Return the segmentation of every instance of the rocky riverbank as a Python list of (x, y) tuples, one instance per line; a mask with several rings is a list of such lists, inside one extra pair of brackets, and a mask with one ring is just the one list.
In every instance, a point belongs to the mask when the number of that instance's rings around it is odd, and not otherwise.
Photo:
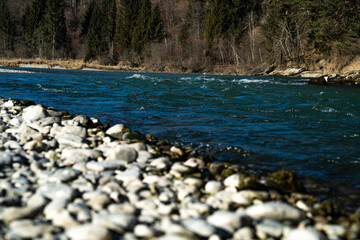
[(240, 239), (284, 239), (288, 240), (305, 239), (360, 239), (360, 209), (351, 214), (344, 213), (340, 207), (329, 201), (321, 201), (313, 196), (307, 194), (302, 182), (291, 172), (281, 171), (270, 174), (266, 177), (246, 173), (232, 165), (209, 162), (206, 156), (197, 154), (191, 147), (180, 148), (158, 140), (154, 136), (141, 134), (121, 124), (110, 126), (102, 123), (97, 119), (81, 115), (71, 115), (65, 111), (58, 111), (54, 108), (37, 105), (30, 101), (20, 101), (0, 98), (0, 239), (100, 239)]

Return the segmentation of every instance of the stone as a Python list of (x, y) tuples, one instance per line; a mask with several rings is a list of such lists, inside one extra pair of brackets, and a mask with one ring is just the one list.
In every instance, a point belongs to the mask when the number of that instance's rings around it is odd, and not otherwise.
[(122, 139), (123, 134), (127, 132), (130, 132), (130, 129), (124, 125), (122, 124), (117, 124), (107, 130), (106, 133), (108, 135), (109, 135), (114, 138), (121, 139)]
[(86, 200), (88, 200), (88, 205), (92, 207), (93, 210), (99, 211), (101, 210), (111, 202), (111, 200), (108, 195), (102, 192), (96, 191), (92, 191), (94, 192), (88, 192), (83, 194), (83, 198)]
[(147, 225), (143, 224), (139, 224), (135, 226), (134, 230), (134, 234), (136, 237), (148, 239), (155, 237), (157, 235), (157, 231), (153, 228)]
[(28, 207), (7, 207), (9, 208), (5, 208), (1, 214), (0, 217), (1, 220), (7, 223), (11, 222), (15, 220), (23, 219), (32, 218), (38, 214), (39, 210), (38, 208)]
[(9, 153), (4, 152), (0, 152), (0, 166), (2, 166), (11, 165), (12, 161), (12, 155)]
[(261, 222), (257, 223), (256, 227), (257, 235), (259, 236), (263, 236), (266, 238), (270, 237), (279, 238), (282, 236), (283, 232), (283, 230), (285, 227), (284, 225), (278, 222), (273, 220), (266, 219)]
[(159, 170), (164, 170), (168, 169), (171, 165), (171, 162), (169, 158), (167, 157), (162, 157), (158, 158), (150, 160), (151, 162), (150, 161), (150, 166), (156, 167)]
[(52, 220), (58, 216), (59, 215), (66, 209), (66, 205), (67, 205), (69, 201), (67, 199), (63, 199), (62, 198), (58, 199), (53, 199), (45, 208), (43, 213), (44, 213), (46, 219), (51, 220)]
[(285, 203), (273, 202), (265, 202), (267, 203), (257, 205), (253, 205), (247, 208), (245, 212), (246, 212), (246, 214), (255, 219), (272, 219), (282, 221), (288, 220), (298, 222), (305, 218), (306, 216), (304, 212), (297, 208)]
[(228, 177), (224, 180), (224, 185), (227, 187), (232, 187), (239, 188), (242, 184), (243, 186), (244, 176), (242, 174), (236, 173), (237, 174), (233, 174)]
[(69, 200), (73, 198), (75, 195), (75, 190), (70, 187), (69, 185), (56, 183), (47, 183), (43, 185), (42, 185), (37, 189), (36, 193), (41, 195), (50, 199), (65, 199)]
[(125, 231), (129, 231), (133, 229), (136, 223), (136, 217), (133, 215), (117, 213), (100, 213), (102, 214), (98, 214), (93, 217), (93, 224), (97, 226), (101, 226), (108, 229), (116, 232), (120, 234), (124, 233)]
[(47, 233), (50, 233), (55, 228), (50, 225), (41, 224), (37, 225), (32, 221), (30, 220), (20, 220), (18, 221), (14, 221), (9, 225), (10, 229), (10, 232), (8, 233), (9, 239), (19, 239), (17, 238), (26, 239), (35, 239)]
[(69, 239), (74, 240), (110, 240), (112, 239), (110, 231), (102, 226), (90, 224), (85, 224), (83, 225), (74, 227), (66, 230), (66, 235)]
[(78, 125), (88, 128), (93, 128), (94, 126), (94, 124), (92, 120), (88, 116), (84, 115), (78, 115), (74, 117), (71, 121), (74, 126), (80, 126)]
[(84, 138), (81, 137), (77, 135), (71, 134), (66, 134), (62, 135), (57, 139), (60, 145), (61, 144), (67, 146), (77, 147), (80, 148), (82, 146), (84, 142)]
[(137, 156), (137, 151), (134, 149), (130, 147), (123, 145), (119, 145), (114, 148), (106, 152), (105, 155), (107, 156), (108, 160), (120, 160), (128, 162), (132, 162), (136, 160)]
[(73, 134), (79, 136), (83, 138), (86, 138), (87, 136), (87, 132), (86, 128), (78, 126), (75, 126), (67, 125), (62, 128), (61, 129), (61, 134)]
[(289, 171), (288, 171), (283, 170), (272, 173), (266, 178), (275, 182), (280, 185), (282, 191), (287, 192), (303, 192), (305, 189), (301, 181), (296, 175)]
[(228, 211), (216, 211), (206, 219), (211, 224), (217, 227), (220, 227), (232, 230), (240, 228), (246, 226), (250, 226), (252, 223), (252, 221), (247, 215), (241, 214), (236, 213)]
[(326, 233), (329, 239), (340, 239), (345, 238), (346, 234), (346, 229), (344, 226), (332, 224), (317, 223), (315, 226), (316, 230), (322, 231)]
[(236, 240), (253, 240), (254, 238), (253, 230), (249, 227), (245, 227), (238, 229), (233, 235), (233, 239)]
[(91, 171), (98, 172), (103, 172), (109, 170), (120, 170), (124, 168), (124, 164), (122, 162), (118, 161), (111, 161), (107, 160), (102, 162), (93, 161), (86, 163), (86, 168)]
[(23, 112), (22, 116), (24, 121), (27, 122), (31, 122), (35, 121), (48, 117), (49, 115), (45, 108), (43, 106), (39, 105), (32, 105), (34, 106), (30, 106), (24, 109)]
[(215, 194), (220, 191), (223, 187), (222, 183), (218, 181), (209, 181), (205, 186), (205, 192), (211, 194)]
[(303, 239), (310, 240), (324, 240), (326, 239), (325, 236), (318, 231), (312, 228), (306, 228), (302, 229), (298, 229), (291, 231), (287, 237), (286, 236), (285, 240), (305, 240)]
[(35, 140), (28, 142), (23, 146), (24, 150), (28, 150), (35, 151), (39, 153), (45, 151), (47, 148), (47, 146), (43, 143), (40, 141)]
[(40, 141), (43, 140), (43, 137), (41, 133), (36, 130), (32, 128), (27, 126), (22, 126), (24, 127), (20, 127), (19, 131), (21, 132), (21, 138), (25, 141), (27, 141), (31, 139)]
[(138, 155), (136, 161), (140, 163), (145, 163), (149, 161), (149, 159), (153, 158), (152, 157), (152, 154), (150, 152), (142, 150), (140, 150), (139, 152), (138, 150)]
[(43, 127), (47, 126), (51, 126), (55, 123), (59, 124), (61, 123), (61, 119), (58, 117), (45, 117), (47, 118), (40, 119), (38, 122), (39, 125)]
[(216, 228), (203, 219), (199, 218), (189, 218), (182, 221), (182, 222), (186, 229), (202, 237), (208, 237), (212, 235), (216, 232)]
[(66, 167), (68, 168), (64, 168), (56, 170), (49, 178), (49, 181), (54, 182), (68, 182), (73, 180), (77, 178), (81, 173), (81, 172), (72, 168)]
[(232, 202), (233, 202), (240, 205), (244, 206), (248, 206), (251, 205), (251, 201), (247, 198), (240, 192), (233, 194), (231, 198)]

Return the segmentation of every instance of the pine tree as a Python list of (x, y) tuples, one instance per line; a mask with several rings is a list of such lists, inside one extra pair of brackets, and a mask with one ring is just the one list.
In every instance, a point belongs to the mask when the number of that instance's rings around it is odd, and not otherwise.
[(139, 4), (138, 0), (120, 0), (117, 16), (116, 23), (115, 38), (115, 42), (120, 46), (122, 50), (131, 48), (132, 37), (132, 33), (134, 28), (135, 25), (136, 27), (136, 19), (138, 12), (138, 8)]
[(151, 14), (151, 4), (149, 0), (140, 0), (140, 6), (137, 17), (136, 22), (136, 24), (132, 32), (131, 45), (135, 52), (139, 54), (141, 53), (144, 48), (145, 44), (149, 42), (151, 37), (150, 36), (149, 21)]
[(107, 51), (109, 55), (109, 56), (112, 60), (114, 57), (114, 49), (113, 51), (114, 45), (114, 39), (116, 23), (116, 1), (114, 0), (104, 0), (102, 4), (103, 21), (102, 36), (104, 38), (107, 45)]
[(225, 31), (224, 27), (227, 22), (226, 21), (227, 16), (226, 13), (226, 7), (224, 1), (218, 0), (213, 0), (209, 3), (209, 7), (205, 18), (205, 24), (206, 28), (205, 32), (205, 36), (207, 40), (208, 44), (208, 48), (211, 49), (214, 43), (215, 36), (216, 37), (221, 36)]
[(89, 5), (87, 9), (86, 10), (85, 14), (81, 23), (81, 35), (85, 35), (87, 34), (90, 22), (90, 20), (92, 16), (96, 3), (95, 0), (92, 0)]
[(26, 42), (29, 49), (30, 56), (34, 55), (38, 49), (38, 45), (39, 46), (41, 42), (40, 29), (40, 24), (42, 21), (44, 15), (46, 4), (46, 0), (34, 0), (30, 6), (27, 6), (25, 12), (23, 16), (22, 23), (25, 33)]
[(55, 51), (63, 47), (66, 47), (67, 35), (66, 25), (65, 21), (64, 12), (64, 7), (61, 0), (47, 0), (46, 5), (45, 13), (43, 18), (41, 22), (41, 30), (43, 42), (43, 46), (45, 47), (44, 51), (49, 58), (55, 58)]
[(14, 24), (11, 20), (11, 18), (9, 10), (7, 6), (6, 5), (4, 0), (0, 0), (0, 31), (2, 38), (1, 36), (3, 42), (2, 47), (4, 51), (4, 52), (13, 50), (13, 38), (15, 33)]
[(157, 3), (151, 13), (151, 16), (149, 20), (148, 27), (149, 30), (150, 40), (156, 42), (160, 42), (164, 37), (164, 25), (163, 20), (161, 16), (161, 13), (160, 8), (158, 4)]

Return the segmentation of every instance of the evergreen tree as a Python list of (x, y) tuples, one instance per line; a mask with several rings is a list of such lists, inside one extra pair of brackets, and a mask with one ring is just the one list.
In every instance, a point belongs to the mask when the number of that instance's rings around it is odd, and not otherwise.
[(132, 34), (134, 27), (136, 24), (136, 17), (138, 13), (138, 8), (139, 4), (138, 0), (120, 0), (118, 10), (116, 23), (115, 38), (115, 42), (120, 46), (122, 50), (131, 48), (132, 40)]
[(92, 15), (96, 4), (95, 0), (92, 0), (89, 5), (87, 9), (86, 10), (85, 14), (81, 23), (81, 35), (86, 35), (88, 31), (89, 26)]
[(157, 3), (151, 13), (148, 26), (149, 30), (150, 40), (156, 42), (160, 42), (164, 37), (164, 25), (163, 20), (161, 16), (161, 13), (160, 8), (158, 4)]
[(135, 52), (139, 54), (141, 53), (145, 45), (145, 44), (149, 42), (151, 38), (150, 33), (149, 22), (151, 14), (151, 4), (149, 0), (140, 0), (140, 6), (137, 17), (135, 26), (132, 32), (132, 34), (131, 45)]
[(64, 12), (64, 8), (63, 4), (61, 0), (47, 0), (46, 5), (45, 13), (43, 18), (41, 22), (41, 30), (43, 42), (43, 46), (45, 47), (44, 51), (49, 58), (55, 58), (55, 50), (58, 50), (63, 47), (66, 47), (67, 35), (66, 25), (65, 21)]
[(5, 52), (13, 50), (13, 38), (15, 33), (14, 24), (11, 20), (12, 19), (8, 8), (6, 5), (4, 0), (0, 0), (0, 32), (2, 37), (3, 44), (1, 44), (2, 47)]
[(206, 25), (205, 36), (206, 37), (208, 44), (208, 48), (211, 49), (214, 43), (215, 36), (216, 37), (220, 36), (225, 32), (224, 29), (224, 24), (225, 26), (227, 16), (226, 15), (226, 7), (224, 1), (218, 0), (211, 0), (213, 1), (209, 2), (209, 6), (205, 19), (205, 27)]
[(35, 54), (38, 49), (38, 45), (39, 46), (41, 41), (40, 30), (40, 24), (42, 21), (44, 15), (46, 4), (46, 0), (34, 0), (30, 6), (27, 6), (25, 12), (23, 16), (22, 23), (25, 33), (25, 37), (27, 45), (29, 49), (29, 52), (31, 56)]

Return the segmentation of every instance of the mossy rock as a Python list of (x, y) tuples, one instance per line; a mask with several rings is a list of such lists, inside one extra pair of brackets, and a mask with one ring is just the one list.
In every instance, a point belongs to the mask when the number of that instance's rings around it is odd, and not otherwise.
[(21, 105), (23, 106), (27, 106), (25, 107), (35, 105), (35, 102), (30, 100), (23, 100), (22, 102), (21, 100)]
[(134, 132), (124, 134), (123, 139), (126, 140), (131, 140), (129, 141), (135, 143), (138, 142), (146, 142), (146, 140), (145, 136), (140, 134), (136, 131), (132, 131)]
[(278, 184), (283, 192), (305, 192), (305, 188), (300, 179), (293, 173), (289, 171), (283, 170), (272, 173), (266, 178)]

